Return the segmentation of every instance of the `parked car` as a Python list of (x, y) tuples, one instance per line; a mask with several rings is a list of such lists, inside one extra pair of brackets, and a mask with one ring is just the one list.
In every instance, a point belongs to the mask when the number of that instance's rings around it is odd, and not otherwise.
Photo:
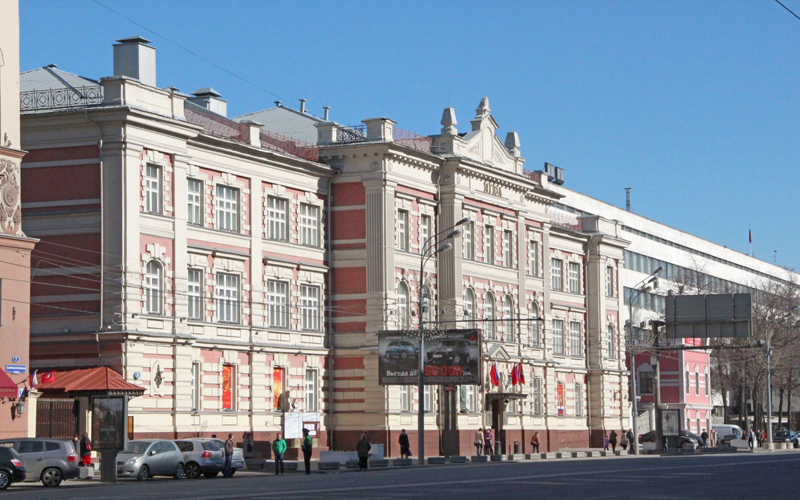
[[(678, 439), (678, 447), (685, 449), (696, 449), (702, 447), (702, 438), (694, 434), (684, 430), (682, 430)], [(654, 442), (655, 440), (655, 431), (650, 431), (639, 436), (639, 443)]]
[(59, 486), (63, 480), (79, 477), (80, 473), (78, 456), (71, 442), (67, 440), (63, 440), (47, 438), (14, 438), (0, 441), (0, 446), (13, 448), (19, 455), (26, 469), (26, 481), (41, 481), (44, 486), (51, 487)]
[(390, 342), (384, 353), (384, 359), (398, 358), (405, 359), (418, 356), (418, 346), (408, 341), (399, 340)]
[(773, 442), (778, 443), (792, 443), (794, 448), (800, 447), (800, 436), (794, 431), (785, 429), (781, 429), (776, 432), (773, 436)]
[(427, 359), (429, 362), (436, 361), (441, 361), (448, 364), (459, 365), (468, 363), (470, 358), (470, 352), (469, 345), (466, 340), (442, 340), (440, 343), (429, 348), (427, 352)]
[(135, 478), (141, 482), (153, 476), (171, 476), (178, 480), (184, 477), (184, 461), (183, 454), (173, 442), (162, 440), (147, 440), (143, 439), (129, 441), (125, 449), (117, 454), (117, 478)]
[(193, 479), (198, 478), (202, 475), (209, 477), (214, 477), (224, 469), (224, 450), (220, 449), (215, 441), (209, 441), (198, 439), (184, 439), (174, 441), (183, 454), (185, 474), (187, 478)]
[[(245, 463), (243, 453), (243, 449), (238, 447), (234, 447), (234, 451), (231, 463), (231, 475), (233, 475), (236, 471), (245, 467)], [(217, 438), (200, 438), (201, 441), (210, 441), (216, 444), (223, 453), (223, 462), (224, 460), (224, 452), (225, 446), (224, 441)], [(211, 475), (206, 475), (206, 477), (214, 477), (219, 473), (214, 473)]]
[(0, 491), (8, 488), (12, 483), (24, 481), (26, 477), (26, 470), (20, 457), (14, 449), (10, 447), (0, 446)]

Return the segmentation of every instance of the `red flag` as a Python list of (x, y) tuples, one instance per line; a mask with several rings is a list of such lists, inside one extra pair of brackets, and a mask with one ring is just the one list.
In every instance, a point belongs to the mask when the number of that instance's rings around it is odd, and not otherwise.
[(495, 386), (499, 386), (500, 381), (499, 379), (499, 375), (498, 375), (496, 363), (493, 363), (493, 364), (490, 371), (490, 376), (491, 384)]
[(511, 384), (515, 386), (518, 382), (518, 376), (517, 365), (512, 366), (511, 375)]
[(520, 362), (517, 368), (518, 368), (518, 380), (520, 384), (525, 384), (524, 371), (522, 363)]
[(43, 374), (41, 379), (42, 383), (50, 383), (55, 382), (55, 373), (51, 371), (44, 374)]

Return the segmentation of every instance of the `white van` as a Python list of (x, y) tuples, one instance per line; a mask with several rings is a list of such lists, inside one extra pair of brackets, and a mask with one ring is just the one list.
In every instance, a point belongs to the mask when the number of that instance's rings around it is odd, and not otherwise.
[(730, 424), (716, 424), (711, 427), (716, 433), (716, 439), (718, 444), (727, 444), (739, 448), (749, 448), (747, 441), (744, 438), (744, 431), (739, 426)]

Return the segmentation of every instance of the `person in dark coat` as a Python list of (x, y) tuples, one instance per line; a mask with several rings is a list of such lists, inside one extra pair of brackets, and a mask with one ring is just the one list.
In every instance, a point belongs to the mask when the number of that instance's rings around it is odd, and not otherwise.
[(367, 470), (368, 464), (369, 452), (371, 448), (371, 444), (367, 434), (363, 433), (357, 445), (357, 450), (359, 461), (359, 466), (360, 470)]
[(80, 453), (82, 465), (87, 467), (92, 465), (92, 459), (91, 454), (92, 448), (91, 441), (87, 433), (83, 433), (82, 438), (80, 441)]
[(310, 476), (311, 467), (310, 462), (313, 450), (313, 441), (311, 437), (308, 429), (303, 428), (303, 436), (304, 436), (301, 448), (303, 453), (305, 469), (305, 474)]
[(408, 436), (403, 428), (399, 437), (399, 443), (401, 451), (401, 458), (409, 458), (410, 454), (410, 444)]
[(630, 427), (626, 433), (626, 436), (629, 443), (629, 450), (632, 454), (634, 452), (634, 448), (636, 444), (634, 440), (634, 435), (631, 428), (630, 430)]
[(615, 450), (617, 443), (617, 436), (618, 436), (614, 429), (613, 431), (612, 429), (610, 436), (609, 437), (609, 442), (611, 446), (612, 450), (612, 452), (615, 452)]

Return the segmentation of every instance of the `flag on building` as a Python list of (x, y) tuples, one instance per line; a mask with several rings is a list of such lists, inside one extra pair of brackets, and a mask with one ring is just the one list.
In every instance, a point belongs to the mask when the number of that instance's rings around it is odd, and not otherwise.
[(37, 375), (39, 370), (35, 370), (30, 376), (29, 386), (32, 388), (39, 384)]
[(515, 365), (512, 367), (511, 374), (511, 384), (515, 386), (518, 382), (518, 367), (519, 366)]
[(517, 378), (519, 383), (521, 384), (525, 384), (524, 371), (523, 366), (521, 361), (517, 366)]
[(51, 371), (44, 374), (43, 373), (42, 379), (42, 383), (50, 383), (55, 382), (55, 373)]
[(495, 386), (499, 386), (500, 383), (499, 376), (496, 363), (493, 363), (490, 372), (490, 378), (491, 384)]

